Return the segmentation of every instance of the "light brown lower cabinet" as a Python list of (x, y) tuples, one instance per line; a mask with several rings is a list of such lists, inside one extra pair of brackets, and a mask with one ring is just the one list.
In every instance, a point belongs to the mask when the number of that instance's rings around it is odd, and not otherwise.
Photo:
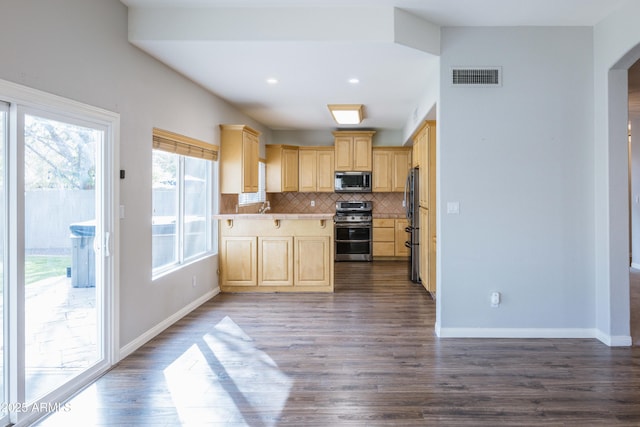
[(258, 237), (258, 280), (259, 286), (293, 286), (293, 265), (292, 261), (293, 243), (293, 237), (284, 236), (286, 237)]
[(257, 262), (257, 240), (252, 237), (246, 237), (226, 236), (221, 238), (219, 254), (221, 259), (225, 259), (225, 268), (221, 269), (223, 282), (230, 286), (237, 287), (255, 287), (257, 284), (257, 272), (256, 268)]
[(220, 220), (220, 249), (219, 254), (220, 286), (222, 292), (333, 292), (334, 280), (333, 224), (331, 220), (307, 219), (258, 220), (240, 219)]
[(399, 258), (404, 258), (409, 257), (409, 251), (404, 244), (408, 237), (405, 229), (408, 223), (406, 219), (380, 218), (373, 219), (373, 256), (379, 259), (388, 257)]
[(333, 247), (330, 236), (300, 236), (294, 238), (295, 242), (294, 262), (295, 266), (295, 282), (296, 286), (332, 287), (332, 267), (333, 263), (332, 259)]
[(420, 219), (420, 253), (419, 264), (421, 281), (425, 289), (434, 295), (436, 290), (435, 283), (435, 250), (434, 234), (431, 229), (430, 216), (429, 210), (421, 207), (419, 210)]

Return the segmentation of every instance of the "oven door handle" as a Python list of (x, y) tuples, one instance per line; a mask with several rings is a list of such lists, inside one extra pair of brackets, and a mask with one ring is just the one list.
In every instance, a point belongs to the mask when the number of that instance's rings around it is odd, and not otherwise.
[(371, 228), (373, 224), (367, 223), (335, 223), (335, 227), (340, 228)]

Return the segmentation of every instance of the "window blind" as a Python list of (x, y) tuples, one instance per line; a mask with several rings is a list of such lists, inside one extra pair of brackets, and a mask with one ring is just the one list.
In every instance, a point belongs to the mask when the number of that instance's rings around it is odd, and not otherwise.
[(219, 147), (196, 139), (157, 128), (153, 128), (153, 148), (164, 151), (181, 155), (215, 161), (217, 160), (218, 156)]
[(242, 206), (245, 205), (264, 202), (266, 199), (266, 165), (265, 161), (259, 160), (259, 175), (258, 192), (252, 193), (238, 193), (238, 204)]

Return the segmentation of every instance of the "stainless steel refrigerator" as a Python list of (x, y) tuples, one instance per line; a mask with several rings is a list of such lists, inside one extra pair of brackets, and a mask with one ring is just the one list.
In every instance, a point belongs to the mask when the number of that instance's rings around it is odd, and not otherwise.
[(419, 168), (412, 168), (409, 173), (405, 185), (404, 198), (403, 202), (406, 212), (406, 216), (409, 224), (406, 230), (410, 239), (404, 243), (410, 250), (410, 255), (409, 274), (410, 280), (416, 283), (420, 283), (419, 258), (420, 245), (419, 238)]

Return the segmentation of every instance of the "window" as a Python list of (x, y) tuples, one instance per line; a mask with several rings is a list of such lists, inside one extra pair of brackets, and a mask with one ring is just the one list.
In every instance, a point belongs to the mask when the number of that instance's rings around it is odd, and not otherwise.
[(259, 161), (259, 175), (258, 192), (252, 193), (240, 193), (238, 196), (238, 205), (245, 205), (264, 202), (266, 199), (266, 165), (264, 161)]
[(215, 146), (163, 131), (154, 128), (152, 179), (153, 194), (152, 199), (153, 210), (152, 221), (152, 266), (154, 274), (158, 274), (185, 263), (199, 258), (209, 253), (212, 247), (213, 229), (211, 221), (213, 192), (212, 160), (217, 158), (217, 151)]

